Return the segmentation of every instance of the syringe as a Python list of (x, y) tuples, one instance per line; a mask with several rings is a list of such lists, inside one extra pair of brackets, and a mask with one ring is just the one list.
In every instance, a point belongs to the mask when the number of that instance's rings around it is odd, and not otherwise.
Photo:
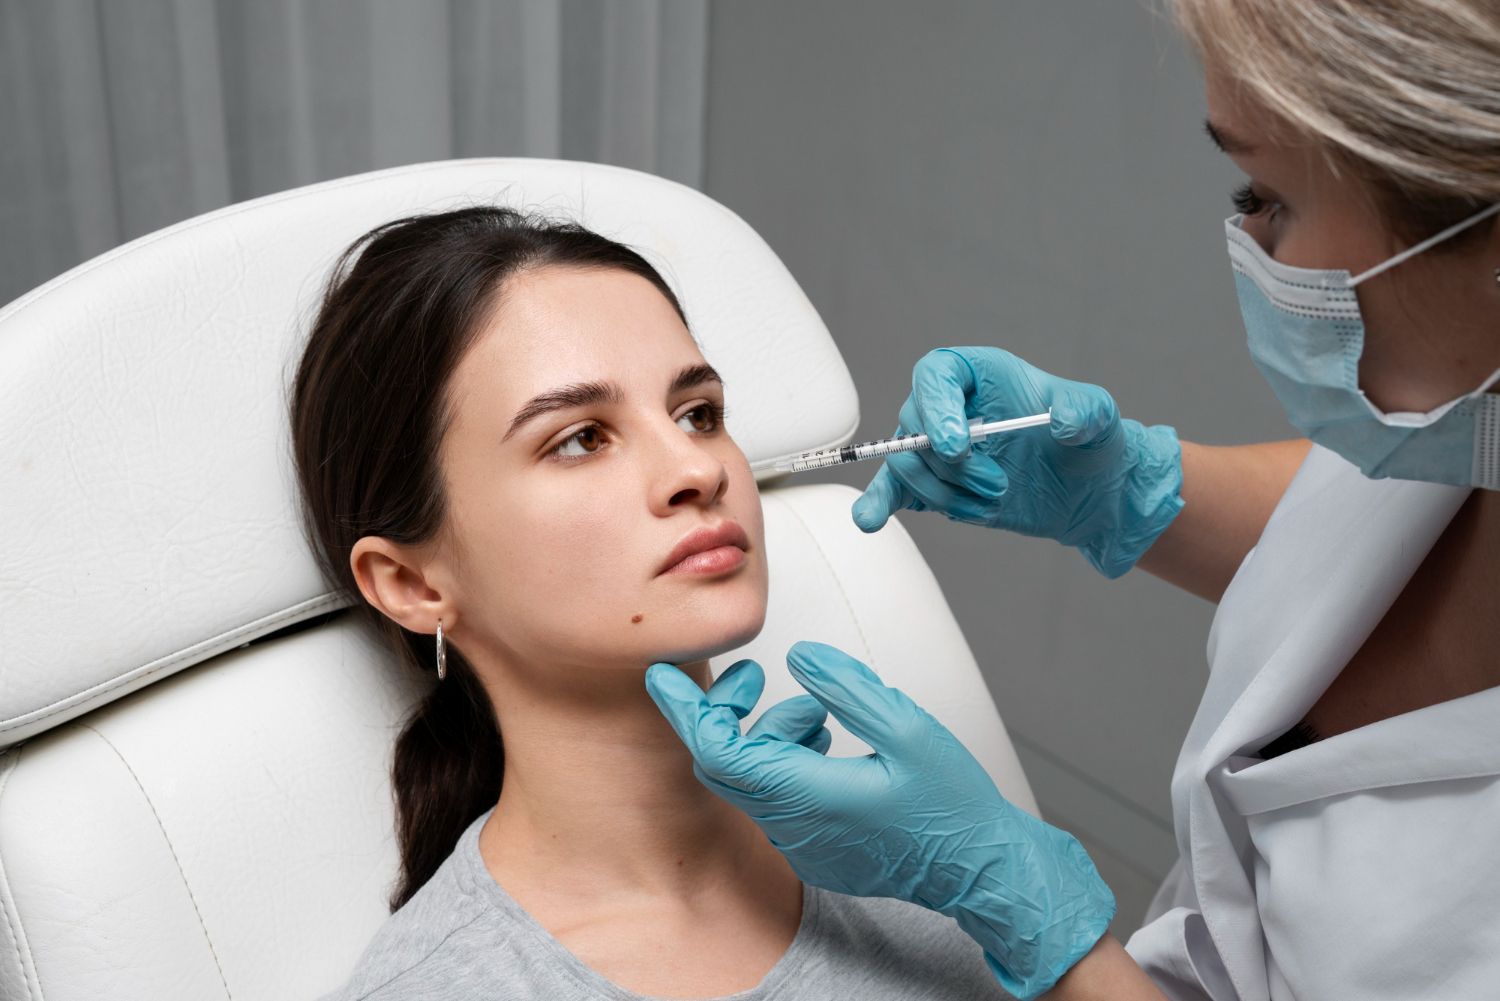
[[(895, 452), (908, 451), (932, 447), (927, 434), (911, 434), (837, 447), (815, 450), (751, 463), (751, 471), (800, 472), (882, 457)], [(1050, 409), (1044, 413), (1012, 419), (990, 422), (977, 418), (969, 421), (969, 438), (971, 442), (999, 433), (1050, 424), (1051, 416)]]

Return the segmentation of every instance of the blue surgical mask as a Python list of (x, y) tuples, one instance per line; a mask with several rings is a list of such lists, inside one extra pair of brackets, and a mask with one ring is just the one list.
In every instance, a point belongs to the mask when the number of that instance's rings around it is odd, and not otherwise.
[(1272, 387), (1290, 422), (1311, 440), (1340, 454), (1372, 479), (1389, 477), (1500, 489), (1500, 395), (1484, 392), (1500, 378), (1499, 368), (1475, 389), (1426, 412), (1382, 412), (1358, 386), (1358, 365), (1364, 345), (1364, 329), (1355, 286), (1500, 211), (1497, 203), (1355, 277), (1346, 270), (1298, 269), (1273, 260), (1242, 226), (1242, 214), (1225, 221), (1228, 246), (1251, 356)]

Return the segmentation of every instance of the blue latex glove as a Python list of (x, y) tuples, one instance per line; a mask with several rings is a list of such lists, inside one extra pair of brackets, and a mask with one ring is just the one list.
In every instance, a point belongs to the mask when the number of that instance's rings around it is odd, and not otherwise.
[(1005, 990), (1027, 1001), (1046, 991), (1102, 937), (1116, 909), (1113, 896), (1077, 839), (1007, 802), (979, 763), (946, 728), (897, 689), (886, 687), (865, 665), (832, 646), (802, 641), (787, 652), (789, 670), (811, 695), (875, 753), (858, 758), (833, 758), (763, 733), (741, 734), (736, 713), (713, 703), (685, 674), (668, 664), (652, 664), (645, 676), (649, 693), (693, 755), (698, 779), (754, 819), (804, 882), (851, 895), (897, 897), (948, 915), (983, 946), (988, 964)]
[[(831, 735), (825, 725), (827, 711), (812, 695), (803, 695), (784, 700), (763, 712), (749, 732), (748, 737), (764, 737), (802, 745), (819, 754), (825, 753), (831, 745)], [(728, 708), (739, 721), (745, 718), (758, 702), (764, 690), (764, 672), (757, 662), (746, 659), (732, 664), (713, 681), (705, 698), (713, 708)]]
[[(1099, 386), (1058, 378), (997, 347), (938, 348), (918, 360), (913, 372), (913, 390), (899, 412), (898, 434), (927, 433), (933, 448), (889, 455), (853, 508), (854, 521), (865, 532), (877, 531), (898, 509), (937, 510), (951, 519), (1052, 539), (1076, 548), (1107, 578), (1125, 574), (1167, 527), (1182, 507), (1181, 448), (1174, 428), (1122, 419), (1111, 396)], [(992, 421), (1044, 412), (1051, 407), (1052, 425), (991, 436), (969, 445), (967, 422), (976, 416)]]

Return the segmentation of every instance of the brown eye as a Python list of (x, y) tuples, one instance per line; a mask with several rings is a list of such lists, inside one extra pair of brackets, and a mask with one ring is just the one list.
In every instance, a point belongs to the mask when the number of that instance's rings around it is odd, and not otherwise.
[(691, 409), (678, 418), (679, 422), (686, 420), (690, 422), (691, 427), (685, 429), (701, 433), (716, 430), (720, 424), (721, 416), (719, 409), (710, 403), (703, 403)]
[(589, 425), (579, 430), (552, 449), (552, 453), (564, 457), (576, 457), (595, 453), (604, 446), (604, 437), (598, 425)]

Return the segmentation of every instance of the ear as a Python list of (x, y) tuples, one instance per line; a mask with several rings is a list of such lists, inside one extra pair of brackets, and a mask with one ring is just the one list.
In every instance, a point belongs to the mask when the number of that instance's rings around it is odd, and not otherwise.
[(440, 589), (434, 587), (431, 580), (433, 565), (425, 554), (411, 547), (399, 545), (379, 536), (364, 536), (356, 542), (350, 553), (351, 570), (361, 593), (367, 601), (389, 618), (410, 631), (427, 634), (435, 633), (438, 621), (442, 620), (445, 632), (450, 632), (456, 623), (456, 609)]

